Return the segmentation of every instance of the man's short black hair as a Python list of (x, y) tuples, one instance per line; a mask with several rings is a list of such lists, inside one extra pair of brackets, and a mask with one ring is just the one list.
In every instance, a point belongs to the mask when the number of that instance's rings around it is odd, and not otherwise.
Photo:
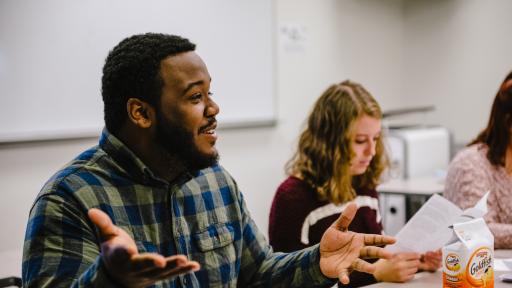
[(105, 124), (110, 133), (117, 133), (127, 119), (127, 114), (126, 103), (129, 98), (137, 98), (157, 107), (159, 102), (163, 85), (163, 81), (160, 74), (160, 62), (167, 57), (181, 53), (195, 50), (195, 45), (187, 39), (174, 35), (151, 33), (146, 34), (134, 35), (123, 40), (109, 52), (103, 68), (102, 87), (102, 94), (104, 105), (104, 114)]

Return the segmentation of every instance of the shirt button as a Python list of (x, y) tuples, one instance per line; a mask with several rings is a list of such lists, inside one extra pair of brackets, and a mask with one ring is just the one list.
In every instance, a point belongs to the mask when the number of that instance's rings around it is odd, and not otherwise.
[(187, 286), (187, 280), (184, 276), (182, 279), (183, 286)]

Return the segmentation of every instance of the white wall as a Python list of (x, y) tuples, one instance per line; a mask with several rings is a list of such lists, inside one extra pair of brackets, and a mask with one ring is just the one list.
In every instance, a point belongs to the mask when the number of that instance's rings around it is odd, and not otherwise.
[(494, 97), (503, 79), (512, 68), (512, 39), (511, 35), (512, 21), (510, 14), (512, 10), (512, 1), (506, 0), (483, 1), (479, 0), (417, 0), (415, 1), (404, 1), (405, 52), (404, 57), (404, 98), (408, 105), (436, 105), (436, 111), (431, 114), (428, 121), (446, 126), (452, 131), (456, 143), (466, 143), (476, 136), (478, 132), (486, 126)]
[(301, 24), (307, 28), (307, 39), (302, 51), (286, 51), (281, 47), (276, 47), (277, 59), (277, 72), (278, 124), (276, 128), (252, 129), (245, 131), (221, 131), (221, 137), (218, 143), (222, 158), (221, 163), (233, 174), (243, 192), (254, 217), (261, 230), (267, 233), (268, 214), (275, 189), (285, 177), (283, 167), (293, 151), (301, 127), (313, 103), (328, 85), (350, 78), (364, 84), (384, 106), (394, 107), (400, 103), (401, 87), (402, 46), (401, 19), (401, 1), (361, 0), (346, 1), (330, 0), (279, 0), (277, 4), (278, 26), (289, 24)]

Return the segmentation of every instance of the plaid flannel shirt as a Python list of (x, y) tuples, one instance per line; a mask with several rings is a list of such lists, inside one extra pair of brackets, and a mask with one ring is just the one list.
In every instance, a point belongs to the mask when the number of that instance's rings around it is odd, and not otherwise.
[(245, 202), (233, 179), (221, 166), (210, 167), (194, 174), (186, 173), (171, 183), (155, 176), (124, 144), (105, 129), (100, 139), (99, 145), (84, 152), (58, 172), (46, 183), (36, 199), (31, 211), (25, 236), (22, 275), (24, 287), (118, 287), (108, 275), (100, 254), (100, 236), (97, 229), (88, 218), (87, 210), (94, 207), (101, 209), (109, 215), (115, 225), (119, 226), (133, 237), (140, 252), (155, 252), (166, 256), (181, 254), (202, 264), (199, 271), (156, 283), (153, 287), (280, 287), (306, 287), (329, 286), (336, 282), (324, 277), (319, 269), (319, 246), (288, 254), (274, 253), (249, 215)]

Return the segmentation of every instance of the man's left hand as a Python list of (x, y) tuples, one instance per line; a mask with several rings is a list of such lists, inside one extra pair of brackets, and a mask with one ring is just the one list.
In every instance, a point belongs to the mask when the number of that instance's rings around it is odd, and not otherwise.
[(377, 246), (391, 244), (395, 242), (394, 238), (389, 236), (372, 234), (364, 234), (347, 231), (348, 226), (354, 217), (357, 210), (356, 203), (350, 203), (336, 221), (325, 231), (320, 242), (320, 269), (325, 276), (331, 278), (338, 278), (341, 283), (345, 284), (349, 284), (349, 273), (353, 270), (369, 273), (373, 273), (375, 269), (375, 265), (362, 260), (368, 258), (382, 258), (389, 259), (393, 254)]

